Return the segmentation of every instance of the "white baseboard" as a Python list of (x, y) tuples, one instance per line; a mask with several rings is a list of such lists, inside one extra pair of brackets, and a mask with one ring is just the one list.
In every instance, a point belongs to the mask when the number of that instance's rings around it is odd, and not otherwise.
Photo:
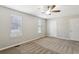
[(22, 42), (12, 45), (2, 48), (0, 48), (0, 51), (13, 47), (15, 47), (15, 46), (23, 44), (34, 40), (39, 39), (46, 37), (47, 36), (45, 36), (36, 38), (26, 41)]
[(47, 37), (52, 37), (62, 39), (69, 40), (71, 39), (63, 37), (53, 36), (49, 36)]
[(71, 40), (69, 38), (63, 37), (56, 37), (58, 38), (67, 40)]

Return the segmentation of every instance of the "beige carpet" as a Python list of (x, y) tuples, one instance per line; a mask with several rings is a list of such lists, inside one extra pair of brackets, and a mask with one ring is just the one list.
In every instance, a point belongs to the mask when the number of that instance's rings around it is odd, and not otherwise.
[(44, 38), (32, 41), (21, 45), (17, 47), (15, 47), (8, 49), (5, 50), (0, 52), (2, 54), (60, 54), (58, 53), (63, 54), (74, 54), (79, 53), (79, 42), (77, 41), (73, 41), (61, 39), (53, 38), (48, 37)]

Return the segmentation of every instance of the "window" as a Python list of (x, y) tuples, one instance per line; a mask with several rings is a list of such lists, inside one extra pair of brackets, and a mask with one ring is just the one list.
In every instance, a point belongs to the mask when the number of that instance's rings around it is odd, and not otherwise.
[(13, 37), (21, 36), (22, 34), (22, 16), (15, 15), (11, 15), (11, 31), (10, 36)]
[(42, 33), (42, 20), (40, 18), (38, 21), (38, 33)]

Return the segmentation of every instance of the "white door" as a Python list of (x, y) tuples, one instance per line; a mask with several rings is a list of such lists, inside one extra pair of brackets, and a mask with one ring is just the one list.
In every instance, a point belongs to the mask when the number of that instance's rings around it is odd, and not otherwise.
[(55, 37), (56, 37), (56, 31), (57, 33), (56, 24), (56, 20), (48, 20), (47, 27), (48, 36)]
[(70, 36), (71, 40), (75, 40), (79, 41), (79, 18), (73, 18), (75, 19), (71, 19), (70, 22)]

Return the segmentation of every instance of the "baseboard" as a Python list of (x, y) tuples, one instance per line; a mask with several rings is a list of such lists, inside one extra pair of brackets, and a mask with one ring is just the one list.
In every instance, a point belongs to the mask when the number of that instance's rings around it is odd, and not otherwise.
[(60, 39), (69, 40), (69, 38), (60, 37), (54, 36), (46, 36), (48, 37)]
[(40, 39), (45, 37), (47, 36), (43, 36), (43, 37), (36, 38), (26, 41), (22, 42), (12, 45), (5, 47), (0, 49), (0, 51), (4, 51), (3, 50), (11, 48), (22, 44), (35, 40)]
[(71, 40), (69, 38), (61, 37), (56, 37), (60, 39)]

